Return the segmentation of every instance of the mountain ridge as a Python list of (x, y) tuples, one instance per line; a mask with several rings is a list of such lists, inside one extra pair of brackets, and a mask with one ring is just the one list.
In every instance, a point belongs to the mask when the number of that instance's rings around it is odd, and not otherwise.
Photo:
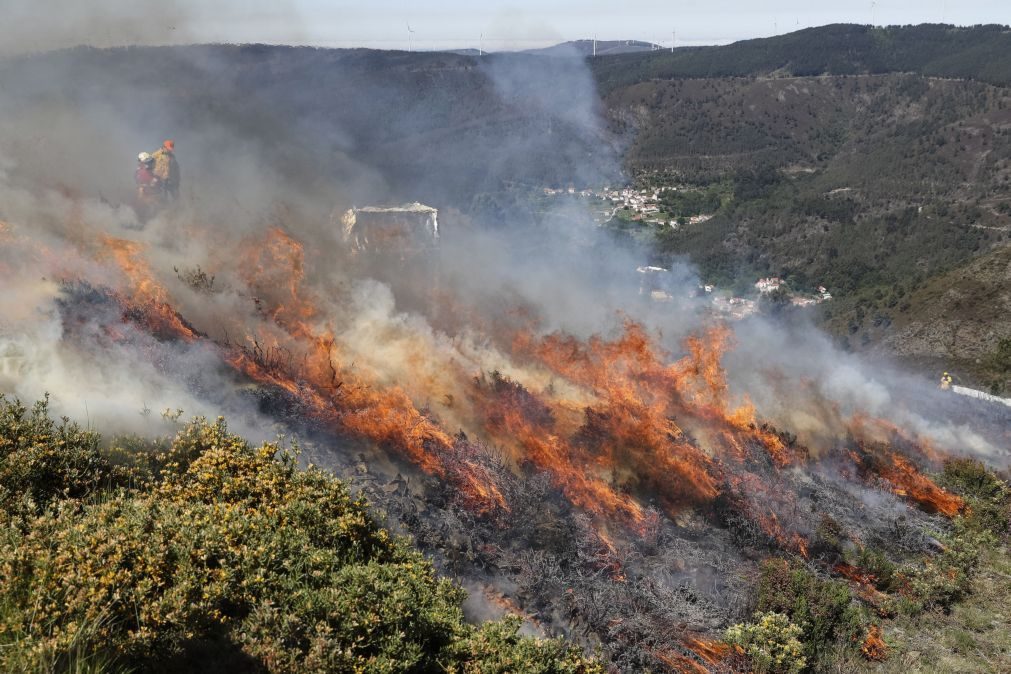
[(769, 38), (751, 39), (720, 46), (678, 48), (673, 54), (666, 51), (634, 55), (620, 55), (592, 64), (598, 81), (605, 92), (642, 80), (702, 77), (746, 77), (779, 72), (802, 76), (819, 75), (846, 75), (893, 72), (914, 72), (919, 74), (974, 79), (1000, 84), (1011, 82), (1011, 28), (997, 24), (963, 27), (941, 24), (877, 27), (854, 24), (833, 24), (805, 29)]

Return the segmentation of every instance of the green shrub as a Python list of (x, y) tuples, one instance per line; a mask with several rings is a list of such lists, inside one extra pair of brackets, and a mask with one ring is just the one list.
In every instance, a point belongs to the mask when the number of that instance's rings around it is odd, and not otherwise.
[(102, 455), (112, 468), (116, 484), (133, 489), (142, 489), (152, 486), (160, 473), (161, 465), (165, 460), (165, 456), (172, 446), (172, 439), (150, 439), (135, 435), (114, 437), (110, 446), (101, 450)]
[(734, 625), (727, 630), (725, 639), (728, 643), (740, 646), (751, 659), (754, 671), (760, 674), (795, 674), (803, 671), (807, 663), (803, 653), (804, 648), (799, 639), (803, 632), (802, 628), (791, 622), (787, 616), (781, 613), (757, 613), (751, 623)]
[[(229, 432), (222, 419), (211, 425), (199, 419), (181, 431), (169, 449), (133, 459), (120, 447), (112, 463), (141, 475), (133, 487), (94, 492), (109, 467), (97, 458), (97, 438), (72, 426), (48, 427), (44, 402), (29, 415), (15, 404), (8, 405), (0, 433), (1, 447), (27, 447), (58, 472), (48, 473), (40, 468), (15, 475), (11, 482), (36, 491), (38, 504), (50, 504), (0, 533), (0, 671), (111, 671), (112, 666), (139, 671), (188, 671), (345, 672), (603, 672), (600, 666), (560, 642), (520, 638), (514, 620), (475, 627), (465, 624), (461, 606), (465, 593), (450, 581), (437, 578), (432, 563), (372, 521), (362, 500), (352, 497), (343, 484), (316, 468), (298, 469), (295, 456), (270, 443), (255, 448)], [(67, 445), (74, 447), (73, 461), (59, 453)], [(50, 448), (48, 441), (72, 438)]]
[(849, 640), (862, 633), (866, 622), (862, 608), (853, 599), (848, 585), (843, 582), (820, 579), (801, 565), (780, 559), (769, 559), (762, 564), (758, 592), (757, 611), (782, 613), (802, 629), (801, 639), (807, 659), (814, 663), (836, 640)]
[(955, 521), (955, 532), (944, 540), (946, 546), (943, 552), (925, 561), (921, 566), (905, 569), (901, 575), (905, 585), (904, 592), (906, 600), (901, 606), (904, 612), (914, 614), (934, 607), (948, 612), (954, 603), (965, 597), (971, 590), (972, 579), (978, 568), (983, 551), (994, 545), (997, 539), (991, 533), (970, 528), (962, 517)]
[(829, 515), (825, 514), (821, 518), (816, 528), (812, 546), (812, 554), (833, 557), (841, 556), (843, 551), (843, 544), (845, 533), (841, 525)]
[(99, 436), (63, 418), (58, 424), (49, 417), (48, 398), (36, 403), (30, 410), (17, 400), (9, 400), (0, 394), (0, 509), (9, 516), (18, 515), (27, 516), (40, 512), (57, 498), (80, 498), (94, 491), (108, 476), (108, 465), (98, 452)]
[(472, 632), (453, 647), (453, 662), (448, 664), (446, 670), (448, 674), (510, 674), (517, 671), (526, 674), (602, 674), (605, 670), (597, 664), (591, 663), (577, 650), (560, 640), (535, 640), (519, 636), (518, 631), (522, 621), (516, 617), (510, 617), (499, 622), (491, 622)]
[(891, 561), (880, 551), (864, 547), (860, 549), (855, 558), (854, 565), (861, 570), (875, 577), (874, 585), (877, 590), (884, 592), (892, 591), (897, 565)]

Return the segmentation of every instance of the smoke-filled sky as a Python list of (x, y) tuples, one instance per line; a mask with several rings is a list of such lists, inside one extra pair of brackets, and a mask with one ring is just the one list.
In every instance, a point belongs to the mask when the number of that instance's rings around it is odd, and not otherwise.
[(404, 0), (378, 0), (374, 2), (333, 2), (326, 0), (223, 0), (212, 3), (193, 0), (0, 0), (0, 52), (34, 51), (79, 45), (170, 44), (200, 42), (249, 42), (399, 49), (447, 49), (483, 47), (493, 51), (547, 46), (565, 40), (596, 37), (602, 40), (639, 39), (670, 46), (674, 30), (678, 45), (717, 44), (833, 23), (853, 23), (883, 25), (945, 22), (960, 25), (1009, 22), (1007, 0), (887, 0), (858, 2), (789, 0), (770, 0), (758, 4), (749, 0), (713, 0), (709, 2), (642, 0), (619, 2), (556, 0), (545, 2), (492, 0), (482, 3), (447, 0), (421, 3)]

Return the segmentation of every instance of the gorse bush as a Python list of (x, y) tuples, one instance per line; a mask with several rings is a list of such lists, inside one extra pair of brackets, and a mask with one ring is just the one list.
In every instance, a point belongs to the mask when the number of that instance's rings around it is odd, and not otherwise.
[(904, 601), (899, 605), (906, 613), (913, 614), (935, 608), (945, 611), (950, 610), (954, 603), (962, 599), (970, 593), (973, 579), (984, 551), (992, 547), (997, 541), (991, 532), (974, 530), (963, 517), (956, 520), (953, 534), (944, 538), (945, 550), (920, 564), (907, 568), (897, 574), (897, 583)]
[[(351, 496), (343, 484), (317, 468), (299, 469), (294, 455), (270, 443), (256, 448), (230, 433), (222, 420), (210, 425), (200, 419), (183, 429), (167, 450), (128, 461), (120, 450), (111, 463), (102, 458), (96, 437), (71, 425), (49, 423), (44, 401), (29, 412), (17, 403), (3, 402), (0, 444), (7, 455), (38, 457), (31, 471), (3, 472), (5, 525), (0, 542), (0, 671), (18, 671), (152, 671), (379, 672), (601, 672), (600, 667), (563, 643), (518, 637), (516, 620), (471, 627), (462, 620), (463, 590), (435, 575), (431, 562), (380, 527), (368, 516), (364, 502)], [(19, 489), (31, 494), (32, 513), (15, 497)]]
[(753, 623), (734, 625), (725, 632), (727, 642), (741, 647), (750, 658), (755, 672), (762, 674), (796, 674), (804, 670), (807, 662), (803, 654), (803, 646), (799, 639), (803, 632), (802, 628), (791, 622), (785, 614), (769, 612), (756, 614)]
[(109, 467), (98, 451), (98, 436), (65, 419), (56, 424), (48, 415), (48, 399), (39, 402), (29, 409), (18, 401), (10, 401), (0, 394), (0, 505), (5, 513), (28, 516), (40, 512), (56, 498), (78, 498), (96, 489), (109, 475)]
[(763, 613), (770, 612), (784, 614), (803, 631), (800, 636), (804, 646), (804, 655), (813, 663), (837, 641), (850, 641), (865, 630), (866, 622), (863, 609), (854, 601), (848, 585), (840, 581), (824, 580), (816, 576), (801, 564), (779, 559), (771, 559), (762, 563), (756, 610)]

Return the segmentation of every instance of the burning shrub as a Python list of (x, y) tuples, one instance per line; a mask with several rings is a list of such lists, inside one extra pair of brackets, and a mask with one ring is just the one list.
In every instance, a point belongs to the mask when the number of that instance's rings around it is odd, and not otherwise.
[(935, 608), (946, 612), (971, 591), (972, 580), (978, 568), (983, 552), (1006, 536), (1011, 522), (1011, 491), (1006, 483), (978, 461), (970, 459), (956, 459), (946, 462), (940, 480), (947, 487), (963, 495), (967, 500), (969, 507), (966, 513), (955, 520), (952, 533), (942, 539), (943, 551), (919, 565), (903, 569), (895, 579), (903, 594), (899, 604), (906, 613), (913, 614)]
[(808, 662), (803, 654), (804, 647), (799, 639), (804, 629), (793, 623), (785, 614), (770, 612), (755, 615), (755, 621), (747, 624), (740, 624), (730, 627), (725, 634), (727, 642), (741, 647), (751, 659), (755, 672), (762, 674), (796, 674), (804, 670)]
[(887, 645), (882, 636), (881, 628), (877, 625), (871, 625), (860, 647), (861, 653), (864, 657), (871, 661), (880, 662), (887, 659), (889, 650)]
[(878, 550), (864, 547), (855, 555), (854, 566), (862, 571), (871, 581), (875, 589), (884, 592), (892, 590), (896, 574), (897, 566), (882, 552)]
[(782, 613), (801, 628), (805, 654), (811, 662), (816, 662), (835, 641), (852, 639), (863, 632), (865, 625), (864, 612), (854, 600), (849, 588), (845, 583), (818, 578), (803, 565), (779, 559), (772, 559), (762, 563), (757, 605), (757, 611)]
[(969, 511), (964, 518), (968, 526), (978, 531), (987, 531), (1001, 537), (1006, 536), (1011, 526), (1011, 489), (1006, 482), (1002, 480), (979, 461), (972, 459), (953, 459), (945, 462), (941, 482), (948, 488), (959, 493), (966, 498), (969, 504)]
[[(138, 671), (234, 670), (280, 672), (369, 671), (539, 672), (594, 673), (601, 669), (561, 642), (520, 639), (514, 622), (473, 627), (463, 623), (463, 591), (449, 581), (436, 578), (432, 563), (378, 526), (343, 484), (316, 468), (298, 469), (294, 455), (268, 443), (256, 449), (230, 433), (222, 419), (212, 425), (199, 420), (182, 431), (166, 454), (154, 456), (152, 479), (139, 481), (140, 488), (110, 490), (94, 499), (103, 464), (97, 457), (97, 437), (68, 424), (48, 424), (44, 402), (29, 415), (16, 403), (5, 406), (0, 425), (0, 448), (30, 449), (55, 471), (33, 470), (16, 477), (42, 503), (69, 492), (89, 498), (64, 498), (21, 527), (8, 527), (0, 540), (0, 671), (53, 671), (94, 658), (99, 666), (112, 661)], [(70, 461), (61, 456), (67, 445), (74, 449)]]

